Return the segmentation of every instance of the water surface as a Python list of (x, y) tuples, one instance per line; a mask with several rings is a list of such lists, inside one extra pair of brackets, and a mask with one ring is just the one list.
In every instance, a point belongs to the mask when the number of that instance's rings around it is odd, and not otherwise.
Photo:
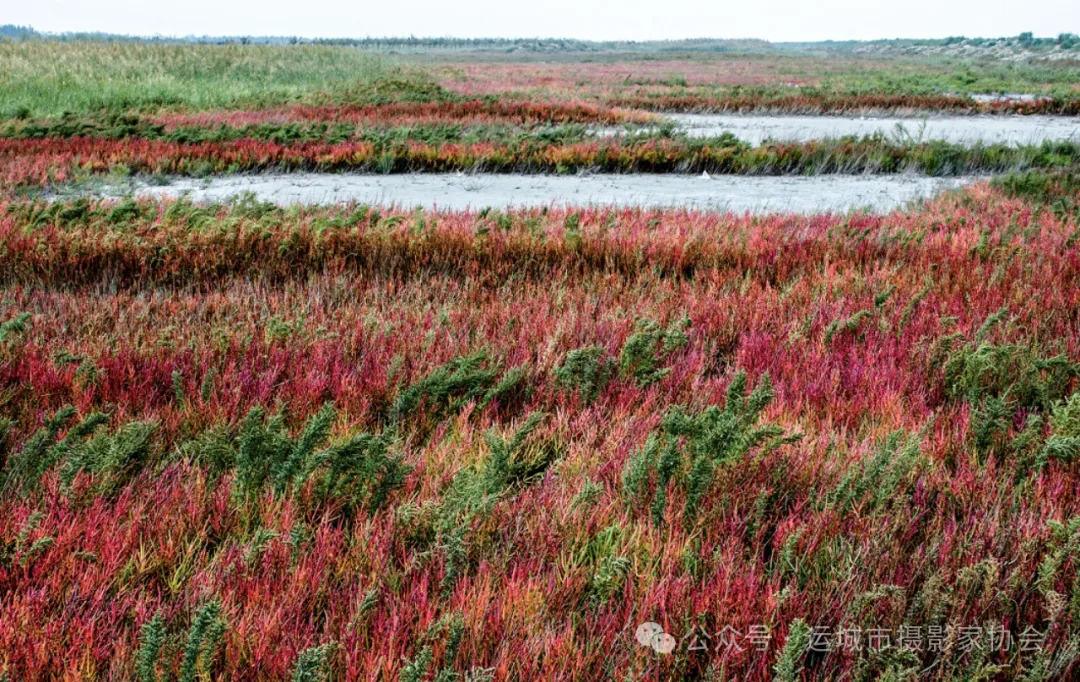
[(226, 176), (207, 179), (173, 178), (166, 187), (137, 182), (123, 187), (107, 186), (96, 194), (113, 197), (128, 193), (147, 197), (174, 197), (186, 195), (198, 202), (217, 201), (251, 192), (257, 199), (282, 204), (318, 204), (352, 202), (390, 204), (455, 210), (530, 206), (577, 205), (672, 207), (759, 212), (778, 211), (808, 213), (861, 209), (888, 211), (979, 179), (975, 177), (935, 178), (912, 175), (824, 175), (808, 177), (702, 176), (659, 174), (607, 175), (428, 174), (387, 175), (296, 173)]
[(1080, 141), (1080, 117), (1032, 116), (1007, 115), (943, 116), (911, 118), (823, 116), (782, 116), (707, 114), (666, 114), (665, 118), (674, 122), (679, 130), (692, 137), (714, 137), (729, 131), (743, 141), (757, 146), (767, 139), (782, 141), (806, 141), (847, 136), (862, 136), (881, 133), (903, 141), (941, 140), (964, 144), (984, 143), (1025, 144), (1039, 144), (1046, 140), (1057, 141)]

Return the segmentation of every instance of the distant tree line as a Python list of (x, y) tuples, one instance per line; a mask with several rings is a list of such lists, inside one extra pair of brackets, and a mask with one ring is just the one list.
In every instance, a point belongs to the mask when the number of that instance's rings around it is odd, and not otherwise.
[[(376, 50), (448, 50), (475, 51), (479, 50), (541, 52), (689, 52), (746, 52), (785, 49), (797, 50), (821, 48), (847, 50), (866, 43), (855, 41), (833, 41), (776, 43), (755, 39), (692, 39), (668, 41), (592, 41), (563, 38), (471, 38), (427, 37), (303, 38), (296, 36), (132, 36), (100, 32), (40, 33), (30, 26), (0, 25), (0, 39), (24, 40), (39, 39), (68, 41), (147, 42), (170, 44), (230, 44), (285, 45), (308, 44), (346, 46)], [(929, 40), (903, 39), (867, 41), (871, 44), (887, 44), (900, 46), (941, 45), (946, 46), (964, 44), (982, 47), (1001, 45), (1018, 45), (1027, 49), (1043, 49), (1057, 47), (1064, 49), (1080, 48), (1080, 38), (1074, 33), (1062, 33), (1055, 37), (1036, 37), (1029, 31), (1014, 37), (992, 38), (971, 38), (960, 36)]]
[(443, 37), (322, 38), (304, 38), (296, 36), (133, 36), (100, 32), (41, 33), (30, 27), (7, 25), (0, 27), (0, 38), (20, 40), (39, 39), (66, 41), (111, 42), (145, 42), (167, 44), (218, 44), (287, 45), (306, 44), (346, 46), (376, 50), (477, 50), (551, 52), (641, 51), (645, 52), (684, 51), (738, 52), (772, 49), (772, 45), (765, 40), (693, 39), (673, 41), (591, 41), (563, 38), (474, 38), (470, 39)]
[[(1065, 49), (1071, 49), (1080, 46), (1080, 38), (1074, 33), (1061, 33), (1056, 37), (1035, 37), (1032, 32), (1024, 32), (1014, 37), (998, 38), (968, 38), (964, 36), (953, 36), (942, 40), (943, 45), (964, 44), (979, 46), (993, 46), (999, 44), (1017, 44), (1028, 49), (1047, 48), (1059, 46)], [(929, 43), (934, 41), (917, 41)]]
[(26, 26), (21, 26), (10, 24), (0, 25), (0, 37), (11, 39), (24, 39), (34, 37), (40, 35), (32, 27)]

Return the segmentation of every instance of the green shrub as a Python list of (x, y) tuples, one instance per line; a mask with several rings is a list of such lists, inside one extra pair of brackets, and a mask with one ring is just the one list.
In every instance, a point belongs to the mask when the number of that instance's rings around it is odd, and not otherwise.
[(57, 442), (59, 433), (73, 421), (77, 413), (73, 406), (65, 406), (56, 412), (41, 428), (25, 441), (21, 450), (8, 458), (3, 471), (0, 475), (0, 489), (7, 490), (15, 489), (24, 491), (36, 487), (45, 473), (60, 462), (66, 462), (66, 468), (75, 467), (70, 475), (65, 475), (65, 481), (69, 482), (80, 469), (91, 469), (93, 473), (107, 473), (120, 474), (116, 469), (106, 472), (105, 468), (118, 466), (113, 457), (124, 454), (109, 450), (110, 436), (87, 445), (85, 440), (94, 434), (100, 426), (107, 422), (107, 417), (99, 413), (92, 413), (70, 428), (62, 441)]
[(569, 351), (562, 365), (556, 367), (553, 371), (557, 383), (564, 391), (577, 392), (586, 403), (594, 402), (615, 374), (615, 361), (606, 355), (605, 349), (601, 346), (589, 346)]
[(210, 664), (223, 638), (227, 625), (221, 614), (221, 604), (217, 601), (212, 601), (203, 606), (196, 614), (189, 631), (181, 667), (179, 682), (195, 682), (197, 674), (201, 671), (208, 676)]
[(802, 671), (802, 661), (810, 643), (811, 627), (802, 619), (797, 619), (792, 624), (789, 630), (788, 636), (783, 647), (780, 651), (773, 669), (775, 674), (774, 682), (795, 682), (800, 679)]
[(670, 324), (666, 329), (650, 319), (638, 321), (636, 332), (627, 339), (619, 358), (619, 370), (623, 376), (634, 380), (640, 388), (647, 387), (661, 380), (669, 373), (671, 369), (659, 367), (671, 354), (687, 345), (688, 339), (685, 331), (689, 326), (689, 320), (683, 319)]
[(0, 324), (0, 345), (12, 339), (18, 334), (25, 332), (28, 328), (31, 317), (30, 313), (23, 312)]
[(474, 520), (488, 515), (499, 501), (508, 495), (514, 488), (535, 479), (561, 454), (551, 439), (545, 439), (529, 448), (526, 442), (547, 416), (535, 411), (507, 438), (494, 430), (485, 432), (485, 439), (489, 452), (487, 457), (476, 465), (465, 468), (457, 473), (437, 510), (432, 528), (442, 537), (441, 547), (445, 560), (444, 576), (441, 585), (444, 596), (449, 596), (458, 579), (466, 572), (468, 559), (466, 541)]
[(485, 431), (484, 438), (489, 451), (487, 457), (477, 465), (462, 470), (454, 478), (442, 504), (440, 511), (443, 526), (448, 528), (462, 520), (487, 513), (500, 496), (512, 487), (525, 482), (546, 468), (558, 455), (557, 449), (548, 441), (535, 448), (526, 448), (526, 441), (539, 427), (546, 415), (540, 412), (534, 412), (507, 438), (494, 430)]
[(546, 417), (545, 413), (533, 412), (526, 419), (524, 424), (517, 429), (508, 440), (493, 429), (485, 432), (484, 437), (490, 453), (483, 470), (484, 488), (486, 494), (497, 494), (545, 470), (554, 459), (557, 453), (554, 448), (546, 448), (530, 457), (525, 453), (524, 445), (527, 439), (540, 425)]
[(485, 393), (478, 406), (483, 407), (494, 402), (504, 409), (516, 408), (522, 405), (532, 395), (532, 389), (529, 383), (531, 376), (531, 368), (528, 364), (508, 369), (495, 385)]
[(8, 447), (8, 441), (14, 422), (8, 418), (0, 417), (0, 483), (3, 479), (2, 473), (9, 454)]
[(624, 497), (629, 501), (642, 500), (646, 495), (651, 473), (657, 465), (660, 442), (658, 435), (654, 433), (650, 435), (643, 447), (628, 460), (622, 475), (622, 489)]
[(623, 474), (623, 491), (629, 503), (648, 501), (649, 493), (648, 482), (655, 477), (651, 508), (654, 522), (662, 523), (667, 501), (667, 489), (672, 482), (685, 491), (684, 521), (692, 524), (697, 517), (704, 499), (711, 487), (717, 469), (741, 458), (753, 448), (763, 445), (769, 450), (797, 440), (798, 436), (785, 437), (782, 428), (772, 424), (758, 425), (760, 415), (775, 396), (768, 374), (762, 376), (754, 390), (747, 395), (746, 373), (739, 371), (729, 386), (724, 408), (712, 406), (694, 414), (681, 407), (672, 408), (664, 416), (659, 430), (651, 436), (640, 453), (629, 459)]
[(179, 451), (182, 458), (193, 463), (207, 468), (212, 477), (217, 478), (232, 470), (237, 465), (237, 454), (233, 438), (226, 426), (220, 425), (204, 429), (192, 439), (181, 445)]
[(111, 434), (98, 434), (87, 442), (69, 447), (65, 453), (65, 463), (61, 470), (61, 478), (65, 485), (70, 485), (78, 473), (86, 472), (95, 476), (95, 488), (99, 493), (113, 494), (140, 472), (149, 461), (154, 449), (154, 437), (158, 427), (154, 422), (132, 422), (122, 426)]
[(952, 353), (945, 362), (943, 370), (946, 393), (951, 398), (965, 400), (971, 404), (978, 404), (990, 397), (1005, 400), (1016, 407), (1045, 410), (1067, 393), (1072, 381), (1078, 374), (1078, 366), (1063, 355), (1042, 358), (1033, 349), (1020, 345), (982, 343), (976, 346), (967, 345)]
[(413, 659), (405, 661), (403, 666), (399, 674), (399, 682), (422, 682), (426, 677), (434, 659), (434, 655), (431, 646), (425, 645)]
[(36, 483), (47, 468), (44, 464), (48, 458), (48, 452), (55, 444), (60, 431), (76, 416), (77, 412), (73, 406), (67, 405), (58, 410), (52, 417), (46, 420), (42, 427), (25, 441), (21, 450), (7, 459), (3, 473), (3, 489), (23, 488)]
[(133, 199), (125, 199), (113, 207), (106, 216), (106, 222), (110, 225), (118, 225), (124, 223), (129, 223), (138, 220), (143, 214), (143, 209), (138, 202)]
[(140, 630), (139, 647), (136, 656), (136, 682), (158, 682), (160, 678), (158, 674), (158, 664), (166, 639), (166, 630), (164, 621), (159, 611), (153, 618), (145, 623)]
[(324, 448), (320, 447), (327, 441), (336, 412), (329, 403), (307, 421), (296, 438), (289, 437), (280, 414), (267, 419), (264, 408), (254, 408), (245, 419), (241, 427), (234, 455), (228, 452), (225, 440), (219, 435), (199, 441), (193, 450), (221, 465), (235, 460), (237, 489), (242, 495), (253, 496), (268, 488), (280, 495), (301, 488), (310, 480), (317, 499), (324, 503), (339, 503), (347, 513), (365, 509), (372, 513), (383, 507), (392, 492), (402, 486), (409, 470), (400, 458), (389, 454), (394, 438), (388, 433), (377, 435), (363, 432)]
[[(1012, 174), (992, 180), (993, 184), (1009, 196), (1024, 199), (1039, 207), (1045, 207), (1063, 219), (1073, 218), (1080, 214), (1080, 174), (1074, 170), (1060, 171), (1029, 170), (1025, 172)], [(1049, 152), (1051, 143), (1045, 143), (1042, 148)]]
[(337, 647), (336, 643), (329, 643), (309, 648), (301, 652), (294, 667), (291, 682), (318, 682), (328, 680), (329, 670), (329, 659)]
[(1010, 408), (1004, 399), (993, 396), (988, 396), (982, 401), (981, 405), (973, 409), (971, 415), (971, 431), (977, 453), (984, 458), (992, 451), (1000, 449), (1004, 443), (1004, 439), (1012, 423), (1012, 417), (1016, 410)]
[(887, 436), (878, 446), (873, 456), (849, 468), (833, 490), (823, 495), (821, 499), (824, 507), (846, 514), (856, 510), (864, 514), (871, 514), (899, 502), (902, 498), (896, 494), (911, 484), (914, 479), (913, 474), (921, 461), (918, 439), (905, 436), (903, 431), (895, 431)]
[(872, 317), (875, 311), (868, 309), (864, 309), (858, 311), (849, 317), (842, 319), (833, 321), (826, 327), (823, 340), (826, 345), (830, 344), (837, 335), (853, 334), (858, 331), (864, 321)]
[(588, 568), (590, 575), (587, 590), (589, 600), (595, 604), (605, 604), (622, 592), (630, 578), (631, 560), (622, 554), (625, 544), (625, 527), (615, 523), (598, 531), (574, 557), (574, 564)]
[(254, 495), (261, 491), (273, 475), (275, 471), (294, 449), (295, 445), (285, 431), (284, 418), (279, 414), (273, 415), (267, 421), (265, 408), (257, 407), (249, 411), (240, 428), (239, 437), (239, 445), (235, 457), (237, 470), (235, 480), (238, 490), (245, 495)]
[(394, 491), (402, 487), (411, 469), (399, 456), (391, 456), (389, 452), (393, 441), (387, 434), (378, 435), (360, 433), (338, 444), (314, 453), (308, 460), (300, 473), (300, 480), (314, 479), (316, 496), (327, 503), (333, 502), (340, 503), (347, 512), (362, 510), (373, 513), (383, 508)]
[(576, 251), (581, 249), (583, 242), (583, 237), (580, 226), (581, 220), (581, 216), (579, 212), (576, 212), (568, 214), (564, 221), (564, 240), (568, 249)]
[(1040, 468), (1050, 460), (1055, 459), (1070, 463), (1080, 459), (1080, 391), (1068, 398), (1055, 404), (1050, 419), (1052, 433), (1046, 440), (1036, 462), (1036, 469)]
[[(225, 634), (227, 623), (221, 615), (221, 603), (215, 600), (205, 604), (194, 616), (185, 643), (178, 682), (194, 682), (198, 679), (209, 679), (211, 664)], [(163, 652), (168, 639), (166, 625), (160, 612), (141, 627), (139, 648), (136, 654), (136, 682), (167, 682), (168, 675), (160, 676), (158, 672), (162, 665)]]
[[(1063, 354), (1046, 357), (1030, 346), (1015, 344), (993, 344), (988, 339), (993, 329), (1006, 320), (1007, 310), (1003, 308), (989, 316), (967, 343), (957, 344), (966, 338), (957, 332), (939, 339), (931, 350), (929, 363), (932, 376), (941, 376), (946, 399), (967, 402), (971, 410), (971, 444), (980, 459), (1009, 457), (1017, 462), (1017, 475), (1022, 476), (1041, 470), (1050, 459), (1073, 460), (1080, 454), (1080, 434), (1073, 428), (1080, 418), (1080, 402), (1065, 400), (1080, 373), (1080, 364), (1072, 362)], [(1053, 409), (1054, 434), (1048, 439), (1044, 436), (1045, 414)], [(1012, 428), (1019, 414), (1024, 417), (1024, 427), (1018, 434)]]
[(1080, 436), (1080, 392), (1071, 395), (1068, 399), (1056, 403), (1053, 408), (1050, 421), (1055, 436), (1071, 438)]
[(456, 412), (469, 402), (485, 400), (496, 383), (499, 373), (498, 367), (490, 367), (487, 353), (480, 352), (456, 358), (432, 371), (429, 375), (400, 391), (394, 401), (391, 415), (393, 420), (400, 421), (419, 411), (422, 405), (440, 414)]

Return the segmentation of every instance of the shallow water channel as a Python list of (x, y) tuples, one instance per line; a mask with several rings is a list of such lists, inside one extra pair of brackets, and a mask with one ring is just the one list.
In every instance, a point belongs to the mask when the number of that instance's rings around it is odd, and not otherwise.
[(929, 116), (920, 118), (858, 117), (832, 116), (779, 116), (708, 114), (668, 114), (664, 117), (673, 122), (678, 130), (692, 137), (715, 137), (729, 131), (743, 141), (757, 146), (767, 139), (779, 141), (806, 141), (847, 136), (863, 136), (881, 133), (903, 142), (939, 140), (963, 144), (1039, 144), (1046, 140), (1080, 142), (1080, 117), (999, 115), (949, 116)]
[(774, 211), (809, 213), (865, 209), (886, 212), (916, 200), (928, 198), (941, 191), (977, 181), (977, 177), (935, 178), (913, 175), (878, 175), (874, 176), (824, 175), (807, 177), (705, 176), (645, 174), (617, 175), (417, 174), (389, 175), (294, 173), (214, 177), (209, 179), (174, 178), (164, 187), (137, 182), (122, 187), (110, 186), (96, 193), (105, 196), (175, 197), (185, 195), (198, 202), (218, 201), (250, 192), (258, 199), (282, 204), (373, 203), (455, 210), (467, 209), (572, 205), (676, 207), (756, 213)]

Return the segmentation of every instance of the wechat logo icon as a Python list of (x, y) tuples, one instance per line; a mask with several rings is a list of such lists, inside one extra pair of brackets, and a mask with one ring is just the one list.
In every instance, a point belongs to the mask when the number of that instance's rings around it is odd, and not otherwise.
[(662, 626), (652, 621), (640, 624), (636, 630), (635, 637), (638, 643), (642, 646), (650, 648), (656, 652), (662, 654), (670, 654), (676, 648), (676, 641), (673, 636), (665, 632)]

